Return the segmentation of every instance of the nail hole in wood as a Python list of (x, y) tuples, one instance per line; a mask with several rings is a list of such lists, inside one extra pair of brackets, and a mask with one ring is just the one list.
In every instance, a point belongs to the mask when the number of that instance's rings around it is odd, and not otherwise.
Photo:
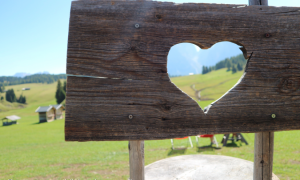
[(156, 15), (157, 20), (158, 19), (162, 19), (162, 16), (160, 15)]
[(268, 38), (272, 36), (268, 33), (265, 33), (265, 37)]

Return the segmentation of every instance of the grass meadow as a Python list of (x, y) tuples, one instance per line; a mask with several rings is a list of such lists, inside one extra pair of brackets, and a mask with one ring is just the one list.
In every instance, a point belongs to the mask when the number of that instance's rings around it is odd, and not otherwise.
[[(18, 109), (11, 108), (9, 111), (0, 112), (0, 118), (10, 115), (17, 115), (21, 117), (18, 125), (4, 126), (0, 125), (0, 179), (98, 179), (96, 180), (109, 179), (118, 180), (120, 179), (127, 180), (129, 176), (129, 165), (128, 142), (124, 141), (73, 142), (64, 142), (64, 119), (54, 121), (47, 123), (38, 124), (38, 114), (34, 112), (38, 107), (44, 105), (55, 104), (55, 96), (56, 83), (51, 84), (27, 84), (5, 87), (8, 89), (13, 87), (18, 97), (22, 92), (20, 89), (24, 87), (30, 87), (31, 91), (23, 91), (28, 103), (25, 107)], [(209, 154), (230, 156), (253, 161), (254, 153), (254, 133), (242, 133), (250, 145), (238, 142), (234, 143), (229, 142), (228, 146), (220, 149), (210, 148), (196, 148), (195, 137), (192, 137), (194, 148), (190, 148), (185, 150), (171, 150), (171, 144), (169, 139), (163, 140), (159, 140), (145, 141), (145, 166), (158, 160), (174, 156), (193, 154)], [(297, 137), (300, 137), (300, 131), (285, 131), (281, 132), (275, 132), (274, 165), (273, 172), (281, 179), (292, 180), (296, 180), (300, 179), (300, 144)], [(208, 83), (206, 91), (213, 87), (218, 88), (224, 87), (225, 92), (233, 86), (242, 74), (226, 74), (226, 70), (219, 70), (210, 74), (215, 78), (209, 79), (208, 75), (198, 75), (183, 77), (178, 77), (171, 80), (182, 89), (187, 89), (187, 94), (193, 93), (192, 89), (188, 89), (194, 82), (199, 83), (197, 89), (206, 88), (204, 83), (200, 80), (207, 80)], [(223, 94), (216, 90), (210, 95), (208, 90), (206, 96), (204, 90), (202, 95), (212, 99), (218, 98)], [(204, 138), (200, 140), (201, 146), (210, 145), (210, 140)], [(175, 145), (178, 146), (187, 144), (185, 140), (175, 140)], [(200, 102), (200, 106), (204, 107), (213, 100)], [(223, 135), (215, 135), (219, 143)], [(226, 81), (224, 74), (228, 76)], [(218, 97), (214, 94), (221, 94)], [(3, 92), (0, 96), (4, 96)]]

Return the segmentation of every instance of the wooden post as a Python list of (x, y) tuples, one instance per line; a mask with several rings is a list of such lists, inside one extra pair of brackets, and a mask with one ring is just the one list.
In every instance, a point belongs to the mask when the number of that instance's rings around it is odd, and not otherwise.
[(129, 146), (128, 144), (129, 151), (129, 155), (130, 173), (130, 180), (144, 180), (144, 141), (129, 141)]
[(254, 165), (253, 180), (271, 180), (272, 178), (273, 155), (274, 143), (274, 132), (262, 132), (260, 133), (256, 133), (255, 136), (254, 158)]
[[(272, 174), (273, 160), (274, 140), (274, 132), (262, 132), (258, 133), (255, 133), (255, 137), (254, 158), (254, 165), (253, 176), (253, 180), (272, 180)], [(249, 0), (249, 5), (263, 5), (268, 6), (268, 0)]]
[(263, 5), (268, 6), (268, 0), (249, 0), (249, 5)]

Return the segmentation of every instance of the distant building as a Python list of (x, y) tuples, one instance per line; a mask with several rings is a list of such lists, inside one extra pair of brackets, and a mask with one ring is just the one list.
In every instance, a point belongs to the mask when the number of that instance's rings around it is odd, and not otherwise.
[(15, 124), (19, 124), (17, 122), (17, 120), (21, 119), (21, 118), (15, 115), (10, 115), (12, 116), (6, 116), (6, 117), (2, 119), (3, 123), (3, 126)]
[(55, 118), (55, 108), (52, 106), (41, 106), (34, 112), (38, 112), (39, 114), (39, 121), (40, 123), (45, 122), (50, 122), (54, 120)]
[(24, 88), (22, 88), (22, 91), (29, 90), (31, 89), (27, 87)]
[(55, 119), (62, 119), (63, 117), (63, 110), (65, 109), (63, 105), (59, 104), (57, 105), (50, 105), (53, 106), (55, 109)]
[(38, 112), (39, 114), (39, 122), (50, 122), (57, 119), (61, 119), (63, 118), (63, 114), (64, 106), (63, 106), (60, 104), (56, 105), (42, 106), (38, 107), (38, 109), (34, 112)]

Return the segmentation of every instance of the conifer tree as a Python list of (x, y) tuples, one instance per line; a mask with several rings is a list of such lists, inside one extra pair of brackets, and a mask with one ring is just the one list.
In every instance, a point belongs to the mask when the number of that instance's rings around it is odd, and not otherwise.
[(8, 101), (12, 103), (12, 102), (16, 102), (17, 100), (16, 96), (13, 89), (8, 89), (10, 90), (6, 91), (6, 101)]
[(26, 102), (26, 97), (21, 94), (19, 98), (18, 100), (17, 98), (17, 102), (25, 104)]
[(0, 83), (0, 93), (5, 91), (5, 87), (3, 83), (2, 86)]
[(57, 104), (60, 104), (65, 98), (65, 93), (61, 84), (60, 80), (58, 80), (57, 88), (55, 96)]
[(226, 65), (227, 69), (227, 71), (230, 71), (231, 69), (232, 64), (231, 63), (229, 60)]
[(243, 68), (239, 62), (237, 65), (237, 69), (238, 71), (242, 71), (243, 69)]
[(64, 81), (63, 89), (66, 94), (66, 81)]
[(236, 67), (233, 65), (232, 66), (231, 70), (232, 68), (232, 74), (236, 73), (237, 71)]

